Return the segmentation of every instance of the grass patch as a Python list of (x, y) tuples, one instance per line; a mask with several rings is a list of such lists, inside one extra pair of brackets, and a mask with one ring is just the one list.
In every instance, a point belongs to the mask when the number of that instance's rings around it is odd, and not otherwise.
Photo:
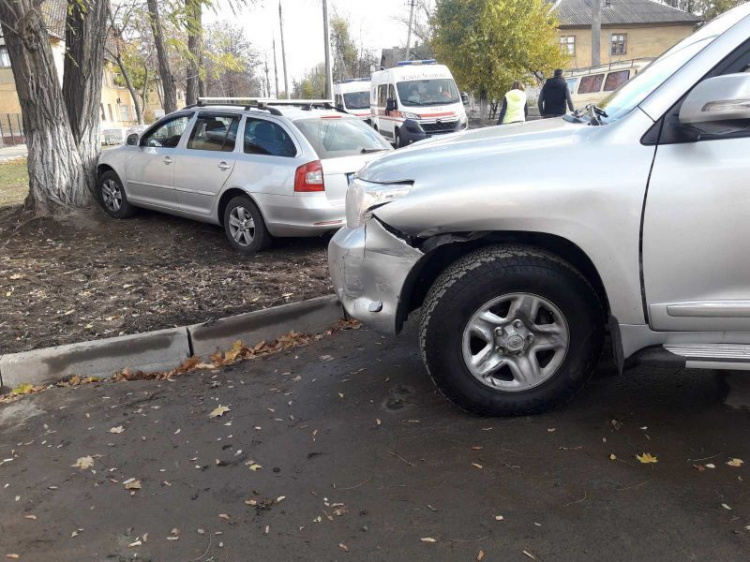
[(3, 207), (22, 204), (28, 194), (29, 182), (26, 158), (20, 158), (5, 162), (0, 162), (0, 207)]

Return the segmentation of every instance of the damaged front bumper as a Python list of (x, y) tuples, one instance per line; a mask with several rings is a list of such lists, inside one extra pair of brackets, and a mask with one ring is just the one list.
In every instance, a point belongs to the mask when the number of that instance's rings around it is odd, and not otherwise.
[(329, 268), (336, 293), (349, 315), (377, 331), (387, 334), (397, 334), (401, 329), (407, 313), (402, 306), (402, 291), (409, 274), (424, 255), (421, 251), (410, 246), (407, 242), (391, 233), (374, 217), (357, 229), (341, 228), (329, 243)]

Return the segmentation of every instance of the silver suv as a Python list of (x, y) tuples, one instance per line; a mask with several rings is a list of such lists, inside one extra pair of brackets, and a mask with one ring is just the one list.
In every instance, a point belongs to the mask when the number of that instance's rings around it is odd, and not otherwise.
[(329, 109), (297, 102), (301, 106), (195, 106), (166, 116), (140, 135), (129, 135), (127, 145), (101, 153), (98, 166), (100, 202), (105, 211), (115, 218), (128, 218), (138, 206), (224, 226), (230, 244), (243, 253), (257, 252), (269, 246), (273, 237), (314, 236), (339, 228), (344, 222), (346, 193), (349, 177), (378, 154), (392, 149), (385, 139), (357, 118)]
[(441, 391), (460, 407), (485, 415), (509, 415), (539, 412), (567, 400), (585, 383), (600, 357), (607, 326), (619, 369), (632, 362), (709, 369), (750, 369), (750, 261), (743, 253), (750, 236), (750, 6), (746, 3), (711, 22), (667, 52), (598, 107), (563, 118), (472, 131), (422, 143), (370, 163), (352, 183), (347, 198), (347, 226), (335, 235), (329, 249), (330, 270), (338, 296), (352, 316), (385, 333), (398, 333), (411, 312), (421, 307), (420, 344), (426, 368)]

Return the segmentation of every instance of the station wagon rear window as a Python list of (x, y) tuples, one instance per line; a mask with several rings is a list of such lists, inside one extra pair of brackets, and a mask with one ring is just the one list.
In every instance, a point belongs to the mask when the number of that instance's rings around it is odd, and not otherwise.
[(391, 147), (378, 133), (359, 119), (336, 117), (334, 118), (324, 118), (306, 119), (295, 121), (295, 124), (312, 146), (321, 160), (326, 159), (349, 156), (380, 150), (387, 150)]

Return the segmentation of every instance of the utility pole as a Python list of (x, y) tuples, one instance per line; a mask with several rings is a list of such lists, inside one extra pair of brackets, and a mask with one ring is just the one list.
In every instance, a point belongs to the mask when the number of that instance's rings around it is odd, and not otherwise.
[(275, 95), (278, 100), (279, 96), (279, 82), (278, 69), (276, 49), (275, 36), (274, 34), (273, 43), (273, 56), (274, 60), (273, 61), (274, 70), (275, 86)]
[(325, 98), (329, 100), (333, 100), (333, 76), (331, 60), (331, 51), (330, 24), (328, 10), (328, 0), (322, 0), (324, 27), (325, 55), (326, 85), (325, 83)]
[(282, 7), (281, 0), (279, 0), (279, 11), (280, 29), (281, 37), (282, 59), (283, 70), (285, 91), (285, 95), (286, 99), (290, 99), (289, 92), (287, 72), (286, 58), (285, 53), (285, 46), (283, 28), (283, 22)]
[(602, 0), (593, 0), (592, 5), (592, 10), (591, 41), (592, 49), (591, 66), (594, 67), (600, 66), (601, 62), (601, 12), (602, 8), (601, 4)]
[(265, 84), (266, 88), (265, 89), (266, 93), (265, 97), (270, 98), (271, 96), (271, 90), (269, 72), (267, 52), (266, 51), (265, 58), (265, 78), (266, 76)]
[(405, 59), (410, 61), (411, 39), (412, 31), (414, 15), (416, 0), (410, 0), (410, 15), (409, 20), (407, 41), (406, 50), (406, 55)]

